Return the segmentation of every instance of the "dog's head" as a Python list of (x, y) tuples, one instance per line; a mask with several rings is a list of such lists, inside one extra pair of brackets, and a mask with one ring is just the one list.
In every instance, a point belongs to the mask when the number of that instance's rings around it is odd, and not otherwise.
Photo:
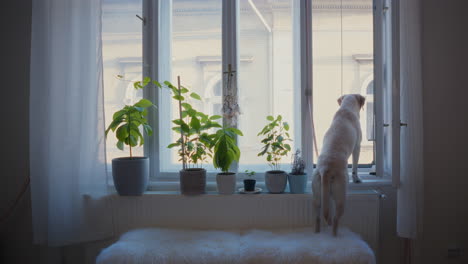
[(338, 98), (338, 103), (341, 107), (342, 102), (345, 100), (346, 97), (346, 100), (355, 100), (355, 101), (361, 110), (362, 109), (365, 103), (365, 97), (359, 94), (346, 94), (348, 95), (344, 95)]

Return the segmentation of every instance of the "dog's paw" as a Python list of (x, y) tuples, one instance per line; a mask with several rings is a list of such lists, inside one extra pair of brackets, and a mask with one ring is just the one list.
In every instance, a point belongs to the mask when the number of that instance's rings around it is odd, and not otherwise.
[(354, 174), (352, 176), (354, 184), (355, 183), (361, 183), (362, 181), (359, 176), (358, 176)]

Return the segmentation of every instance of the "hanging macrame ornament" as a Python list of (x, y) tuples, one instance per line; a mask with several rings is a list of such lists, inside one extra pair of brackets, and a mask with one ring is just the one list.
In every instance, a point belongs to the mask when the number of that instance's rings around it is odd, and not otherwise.
[(227, 125), (234, 127), (237, 126), (238, 117), (240, 113), (240, 108), (238, 102), (237, 90), (232, 88), (235, 84), (236, 78), (234, 78), (235, 71), (231, 70), (233, 69), (230, 63), (228, 66), (228, 71), (223, 73), (228, 75), (226, 79), (225, 77), (225, 82), (223, 86), (224, 88), (224, 94), (223, 105), (222, 110), (224, 119)]

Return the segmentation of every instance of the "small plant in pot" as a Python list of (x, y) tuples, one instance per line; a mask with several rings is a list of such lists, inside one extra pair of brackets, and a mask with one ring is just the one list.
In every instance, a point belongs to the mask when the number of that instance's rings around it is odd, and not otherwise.
[(244, 186), (244, 191), (248, 192), (252, 192), (255, 191), (255, 190), (256, 181), (253, 176), (257, 173), (255, 171), (245, 170), (245, 174), (247, 178), (243, 180)]
[[(149, 161), (148, 157), (135, 157), (132, 152), (132, 148), (144, 144), (144, 138), (140, 129), (150, 137), (153, 131), (146, 119), (149, 107), (155, 107), (151, 101), (146, 99), (142, 99), (133, 105), (126, 105), (120, 110), (114, 113), (112, 122), (105, 131), (106, 138), (110, 131), (114, 131), (118, 141), (116, 145), (120, 150), (124, 150), (126, 144), (129, 148), (129, 157), (121, 157), (112, 159), (112, 173), (115, 187), (119, 195), (126, 196), (138, 196), (143, 194), (147, 187), (149, 179)], [(143, 82), (137, 82), (133, 84), (136, 89), (140, 89), (146, 86), (151, 80), (146, 77)]]
[(213, 164), (215, 168), (220, 168), (222, 172), (217, 174), (216, 179), (218, 191), (221, 194), (234, 194), (236, 186), (236, 173), (229, 171), (231, 164), (235, 161), (239, 162), (240, 156), (240, 150), (236, 144), (236, 135), (243, 136), (242, 132), (235, 128), (228, 128), (224, 127), (217, 131), (213, 140), (214, 147)]
[(306, 189), (307, 181), (307, 175), (305, 172), (305, 162), (301, 156), (301, 152), (299, 149), (293, 154), (291, 167), (291, 172), (288, 176), (288, 180), (289, 184), (290, 192), (296, 194), (300, 194), (305, 193)]
[(261, 141), (264, 145), (262, 151), (257, 156), (265, 156), (268, 163), (272, 170), (265, 172), (265, 184), (269, 193), (281, 193), (285, 190), (287, 182), (287, 173), (280, 169), (280, 162), (283, 156), (285, 156), (291, 151), (291, 147), (287, 142), (291, 141), (289, 133), (289, 127), (288, 123), (283, 121), (281, 115), (279, 115), (275, 118), (272, 116), (267, 116), (267, 120), (270, 121), (257, 135), (265, 137)]
[(180, 78), (178, 78), (178, 88), (167, 81), (163, 83), (172, 90), (173, 95), (173, 99), (177, 100), (179, 105), (179, 118), (172, 121), (175, 125), (172, 129), (181, 135), (177, 141), (169, 145), (168, 148), (179, 147), (178, 153), (182, 162), (183, 167), (180, 171), (180, 189), (182, 194), (189, 195), (205, 194), (206, 182), (206, 170), (202, 168), (202, 164), (207, 161), (207, 157), (212, 157), (212, 149), (216, 135), (209, 132), (213, 128), (223, 128), (216, 120), (222, 118), (220, 115), (209, 116), (196, 110), (189, 104), (188, 97), (192, 98), (196, 100), (201, 100), (199, 95), (180, 85)]

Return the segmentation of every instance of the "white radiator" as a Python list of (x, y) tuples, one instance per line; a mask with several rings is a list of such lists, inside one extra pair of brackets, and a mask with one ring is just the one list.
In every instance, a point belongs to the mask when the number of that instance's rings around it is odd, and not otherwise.
[[(111, 196), (113, 207), (115, 234), (119, 235), (129, 230), (144, 227), (165, 227), (182, 228), (219, 229), (293, 227), (313, 226), (315, 222), (312, 205), (312, 194), (285, 194), (231, 195), (227, 196), (212, 194), (190, 197), (177, 194), (149, 193), (141, 197), (122, 197), (117, 195)], [(348, 227), (355, 232), (361, 235), (363, 239), (367, 242), (377, 255), (378, 242), (380, 194), (374, 191), (354, 191), (349, 193), (342, 225)]]

